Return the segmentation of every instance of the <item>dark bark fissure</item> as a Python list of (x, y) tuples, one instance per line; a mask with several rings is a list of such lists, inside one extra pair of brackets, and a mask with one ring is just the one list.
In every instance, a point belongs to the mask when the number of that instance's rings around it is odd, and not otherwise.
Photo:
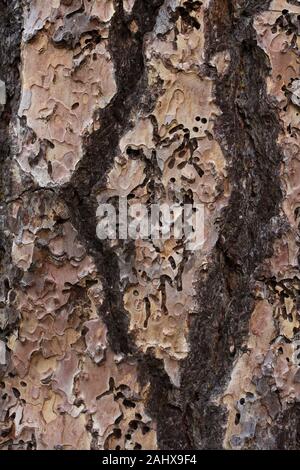
[[(249, 319), (255, 301), (252, 295), (253, 283), (259, 274), (259, 268), (264, 259), (270, 256), (274, 239), (280, 235), (279, 209), (282, 198), (279, 175), (282, 156), (276, 143), (279, 131), (279, 119), (266, 93), (266, 78), (269, 72), (268, 59), (257, 43), (253, 22), (254, 15), (268, 8), (270, 1), (246, 1), (238, 2), (213, 0), (206, 15), (206, 56), (207, 64), (216, 52), (229, 51), (231, 58), (230, 66), (224, 77), (219, 78), (212, 72), (215, 83), (216, 102), (222, 112), (215, 125), (215, 135), (221, 146), (228, 163), (228, 169), (232, 190), (229, 203), (224, 212), (218, 242), (212, 257), (212, 262), (207, 272), (199, 273), (199, 308), (190, 325), (190, 353), (182, 365), (182, 378), (180, 390), (160, 389), (166, 385), (158, 381), (152, 391), (150, 410), (158, 422), (158, 445), (163, 449), (222, 448), (226, 415), (226, 410), (212, 402), (221, 394), (230, 376), (234, 360), (247, 336)], [(161, 397), (157, 401), (159, 389)]]
[[(199, 311), (192, 320), (190, 328), (190, 354), (182, 364), (182, 381), (180, 391), (172, 387), (160, 361), (148, 356), (140, 357), (140, 380), (150, 379), (152, 384), (149, 410), (158, 422), (158, 439), (160, 448), (221, 448), (227, 411), (213, 404), (211, 400), (221, 392), (230, 374), (235, 355), (229, 351), (234, 341), (234, 350), (238, 352), (248, 332), (248, 321), (254, 302), (251, 293), (256, 270), (265, 258), (271, 255), (273, 240), (280, 232), (271, 221), (279, 215), (279, 205), (282, 198), (279, 177), (281, 155), (276, 143), (279, 130), (278, 118), (266, 94), (265, 81), (269, 71), (267, 58), (257, 44), (253, 24), (253, 15), (267, 8), (270, 2), (241, 2), (238, 8), (232, 1), (222, 2), (214, 0), (206, 16), (206, 58), (208, 63), (215, 53), (229, 50), (232, 64), (222, 80), (214, 76), (216, 87), (216, 102), (223, 114), (216, 122), (215, 133), (227, 158), (232, 191), (228, 206), (225, 210), (218, 243), (212, 256), (213, 262), (206, 273), (200, 273), (199, 286)], [(138, 0), (130, 16), (125, 15), (120, 1), (116, 3), (116, 10), (110, 30), (109, 45), (115, 68), (118, 91), (110, 104), (98, 116), (102, 127), (85, 140), (85, 154), (71, 180), (63, 189), (62, 194), (70, 210), (73, 222), (103, 277), (106, 299), (101, 313), (108, 327), (111, 346), (117, 352), (134, 353), (134, 344), (128, 333), (128, 318), (123, 306), (120, 285), (116, 281), (119, 277), (117, 255), (96, 238), (96, 190), (105, 184), (105, 178), (117, 152), (120, 137), (130, 128), (130, 117), (139, 106), (150, 110), (156, 98), (147, 94), (144, 72), (143, 45), (144, 35), (153, 29), (158, 11), (163, 1), (146, 2)], [(138, 32), (134, 35), (128, 27), (133, 18), (138, 26)]]
[[(0, 295), (1, 299), (0, 310), (1, 321), (4, 325), (3, 331), (0, 325), (0, 340), (5, 341), (10, 332), (14, 329), (18, 320), (17, 315), (13, 308), (8, 301), (9, 292), (17, 281), (19, 273), (17, 268), (13, 267), (11, 261), (11, 239), (5, 234), (7, 217), (7, 209), (6, 198), (11, 195), (11, 184), (10, 165), (14, 150), (13, 143), (9, 131), (9, 127), (12, 120), (16, 116), (20, 95), (20, 79), (19, 74), (20, 54), (20, 50), (22, 27), (22, 13), (21, 2), (18, 0), (0, 0), (0, 79), (5, 83), (6, 91), (6, 104), (0, 106), (0, 221), (0, 271), (1, 275), (0, 282)], [(0, 366), (0, 377), (5, 371), (5, 366)]]
[[(127, 354), (134, 351), (134, 344), (128, 333), (128, 322), (127, 315), (123, 307), (122, 294), (118, 280), (119, 274), (117, 255), (96, 237), (96, 189), (104, 186), (107, 173), (117, 153), (120, 138), (131, 126), (131, 118), (137, 106), (150, 110), (154, 104), (155, 98), (147, 92), (147, 81), (144, 73), (145, 67), (143, 53), (144, 36), (153, 29), (160, 6), (163, 4), (163, 0), (137, 0), (130, 15), (126, 15), (123, 9), (123, 2), (118, 0), (114, 3), (116, 10), (111, 23), (109, 38), (109, 48), (115, 68), (115, 74), (118, 91), (108, 106), (99, 112), (98, 117), (102, 127), (86, 139), (85, 146), (85, 154), (73, 175), (70, 183), (63, 188), (62, 195), (68, 205), (74, 225), (94, 259), (104, 284), (105, 298), (101, 313), (108, 327), (110, 343), (114, 351)], [(130, 24), (133, 20), (137, 23), (138, 31), (134, 34), (130, 29)]]
[(277, 417), (273, 432), (276, 437), (276, 450), (299, 450), (300, 446), (300, 408), (299, 403), (294, 403), (291, 407)]

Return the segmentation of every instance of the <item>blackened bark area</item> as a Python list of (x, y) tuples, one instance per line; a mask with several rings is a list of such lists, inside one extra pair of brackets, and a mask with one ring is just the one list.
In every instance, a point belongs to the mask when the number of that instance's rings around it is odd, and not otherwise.
[[(128, 318), (123, 306), (121, 289), (118, 280), (120, 278), (117, 258), (116, 254), (101, 242), (96, 235), (96, 211), (97, 207), (95, 194), (98, 188), (103, 186), (108, 171), (117, 153), (120, 137), (131, 127), (130, 117), (136, 108), (143, 106), (150, 111), (156, 98), (147, 91), (147, 81), (144, 73), (145, 69), (143, 50), (144, 35), (153, 29), (160, 6), (163, 4), (163, 0), (136, 0), (133, 10), (129, 16), (124, 13), (122, 1), (116, 1), (116, 10), (111, 25), (109, 39), (109, 48), (114, 65), (118, 91), (109, 105), (99, 113), (98, 117), (102, 127), (86, 139), (85, 146), (85, 154), (78, 166), (72, 178), (71, 183), (66, 185), (62, 192), (63, 198), (67, 203), (72, 215), (72, 221), (89, 252), (95, 260), (103, 281), (106, 295), (101, 314), (108, 327), (110, 343), (114, 351), (126, 354), (133, 351), (134, 345), (128, 334)], [(134, 20), (139, 30), (134, 34), (130, 29), (130, 23)]]
[[(270, 1), (244, 1), (240, 2), (213, 0), (206, 15), (206, 63), (218, 52), (229, 51), (231, 58), (230, 66), (224, 77), (219, 78), (212, 71), (216, 87), (216, 102), (222, 112), (215, 125), (215, 135), (221, 146), (229, 166), (229, 179), (232, 186), (230, 201), (223, 215), (219, 239), (213, 255), (213, 261), (207, 272), (200, 273), (199, 284), (199, 309), (190, 326), (190, 353), (182, 365), (181, 390), (166, 389), (159, 379), (152, 389), (151, 411), (158, 421), (158, 437), (160, 449), (201, 449), (222, 448), (226, 421), (226, 410), (214, 403), (214, 398), (221, 396), (232, 370), (233, 362), (248, 332), (248, 324), (254, 301), (251, 293), (257, 270), (265, 258), (271, 255), (273, 242), (280, 233), (279, 223), (273, 224), (279, 213), (279, 206), (282, 198), (279, 175), (282, 156), (276, 143), (279, 131), (279, 119), (266, 93), (266, 78), (269, 72), (268, 59), (257, 43), (253, 22), (254, 15), (268, 8)], [(234, 343), (234, 352), (229, 351)]]
[[(13, 146), (9, 131), (9, 126), (17, 111), (20, 94), (20, 79), (19, 75), (20, 55), (20, 49), (22, 26), (22, 9), (19, 0), (0, 0), (0, 80), (4, 82), (6, 87), (6, 105), (0, 105), (0, 222), (0, 296), (2, 300), (0, 307), (1, 324), (5, 329), (0, 328), (0, 340), (4, 341), (7, 336), (14, 328), (17, 321), (16, 314), (6, 301), (4, 304), (3, 299), (7, 301), (8, 293), (12, 288), (18, 274), (17, 270), (11, 266), (11, 241), (5, 234), (6, 225), (7, 207), (5, 203), (5, 198), (11, 194), (11, 178), (9, 166), (13, 152)], [(0, 379), (5, 367), (0, 365)]]

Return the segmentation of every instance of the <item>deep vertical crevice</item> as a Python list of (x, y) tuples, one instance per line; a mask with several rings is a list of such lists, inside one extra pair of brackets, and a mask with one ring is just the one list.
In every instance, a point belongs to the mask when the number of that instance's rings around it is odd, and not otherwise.
[[(114, 251), (100, 241), (96, 235), (96, 192), (98, 188), (104, 185), (107, 174), (117, 153), (120, 137), (131, 127), (134, 111), (142, 106), (150, 111), (155, 103), (155, 92), (147, 90), (147, 82), (143, 52), (144, 36), (153, 29), (160, 6), (163, 4), (163, 0), (136, 0), (131, 14), (127, 15), (123, 8), (123, 2), (118, 0), (115, 4), (115, 12), (111, 22), (109, 37), (109, 49), (115, 69), (115, 75), (117, 86), (117, 92), (109, 105), (98, 113), (98, 117), (101, 127), (86, 138), (84, 145), (84, 155), (72, 177), (71, 182), (64, 187), (61, 193), (68, 206), (72, 216), (72, 221), (85, 245), (95, 261), (103, 282), (106, 295), (101, 314), (108, 327), (111, 346), (117, 352), (128, 353), (133, 351), (134, 345), (128, 334), (128, 320), (123, 304), (122, 294), (119, 282), (119, 270), (117, 257)], [(137, 32), (131, 32), (130, 25), (133, 20), (137, 26)]]
[(268, 57), (257, 44), (253, 21), (257, 13), (268, 8), (270, 2), (243, 1), (239, 2), (212, 0), (206, 13), (206, 61), (208, 65), (215, 54), (226, 51), (230, 53), (230, 66), (222, 78), (208, 68), (215, 83), (215, 100), (222, 113), (216, 120), (214, 132), (226, 158), (228, 166), (228, 174), (231, 185), (231, 197), (223, 215), (218, 242), (212, 256), (212, 262), (207, 271), (199, 273), (198, 292), (199, 307), (190, 324), (190, 353), (182, 365), (182, 378), (180, 390), (170, 389), (164, 392), (158, 405), (153, 394), (151, 408), (158, 422), (158, 435), (159, 445), (161, 449), (222, 448), (226, 423), (226, 411), (215, 400), (221, 395), (230, 376), (235, 356), (230, 347), (234, 341), (234, 349), (238, 353), (248, 333), (248, 323), (254, 303), (252, 292), (257, 269), (266, 258), (271, 256), (274, 239), (280, 235), (279, 209), (282, 198), (280, 186), (280, 165), (282, 157), (277, 141), (280, 128), (278, 115), (266, 92), (266, 79), (269, 73)]
[[(115, 402), (135, 411), (132, 427), (138, 429), (138, 422), (150, 430), (137, 405), (147, 405), (147, 412), (153, 421), (153, 435), (158, 437), (158, 448), (167, 450), (223, 448), (228, 411), (220, 403), (237, 358), (246, 352), (250, 318), (256, 301), (254, 292), (264, 261), (272, 255), (274, 243), (284, 230), (284, 222), (280, 214), (282, 199), (280, 169), (283, 159), (278, 143), (280, 123), (277, 111), (267, 92), (266, 84), (270, 69), (269, 58), (258, 45), (254, 23), (255, 16), (269, 8), (271, 0), (211, 0), (205, 15), (205, 63), (200, 65), (192, 58), (192, 67), (187, 73), (199, 74), (199, 79), (213, 79), (215, 104), (221, 112), (215, 121), (213, 138), (217, 140), (226, 159), (231, 195), (218, 224), (218, 240), (209, 258), (209, 264), (196, 274), (198, 308), (189, 316), (189, 354), (181, 363), (181, 384), (177, 387), (172, 385), (163, 360), (154, 357), (155, 351), (146, 338), (144, 349), (129, 333), (129, 319), (123, 303), (124, 295), (116, 249), (98, 239), (96, 232), (97, 194), (106, 186), (108, 173), (118, 155), (120, 139), (134, 127), (139, 116), (149, 115), (157, 103), (157, 97), (168, 88), (168, 79), (149, 86), (144, 53), (146, 35), (154, 30), (160, 8), (164, 4), (166, 11), (171, 2), (160, 0), (136, 0), (131, 13), (125, 13), (122, 0), (114, 0), (114, 14), (109, 22), (108, 48), (114, 68), (117, 91), (109, 104), (94, 116), (95, 131), (84, 136), (83, 153), (70, 182), (61, 187), (28, 189), (22, 178), (22, 169), (12, 177), (17, 138), (22, 143), (22, 130), (14, 137), (13, 125), (17, 117), (21, 83), (19, 75), (22, 21), (22, 0), (0, 0), (0, 79), (6, 86), (6, 103), (0, 106), (0, 341), (5, 342), (18, 325), (17, 314), (8, 300), (16, 284), (19, 292), (23, 289), (22, 272), (12, 260), (12, 246), (9, 229), (17, 244), (17, 234), (8, 222), (14, 219), (9, 202), (22, 185), (20, 197), (28, 191), (41, 191), (42, 205), (52, 206), (53, 201), (65, 202), (81, 242), (96, 264), (95, 278), (86, 280), (85, 288), (79, 282), (73, 286), (69, 302), (71, 308), (76, 303), (83, 323), (88, 322), (84, 305), (90, 303), (86, 291), (99, 275), (103, 284), (104, 303), (98, 313), (106, 324), (116, 366), (134, 365), (134, 374), (138, 368), (138, 386), (143, 385), (141, 394), (127, 394), (127, 380), (110, 378), (99, 396), (95, 377), (101, 376), (104, 364), (101, 357), (90, 366), (97, 373), (88, 375), (90, 360), (100, 354), (96, 349), (102, 340), (95, 334), (93, 350), (78, 354), (75, 344), (70, 342), (70, 350), (63, 359), (54, 350), (52, 357), (59, 356), (62, 366), (68, 368), (70, 351), (78, 356), (77, 367), (70, 380), (72, 386), (67, 411), (76, 389), (75, 407), (85, 405), (77, 382), (90, 379), (90, 387), (95, 386), (94, 402), (110, 395), (113, 419)], [(280, 403), (270, 426), (278, 448), (294, 448), (300, 446), (299, 407), (297, 403), (285, 410)], [(201, 2), (187, 2), (170, 13), (171, 22), (181, 18), (187, 27), (202, 31), (202, 25), (190, 14)], [(83, 420), (83, 427), (92, 435), (91, 448), (99, 448), (95, 410), (93, 402), (91, 407), (78, 412)], [(23, 395), (10, 382), (17, 370), (0, 364), (0, 383), (3, 374), (9, 377), (6, 381), (14, 397), (18, 399)], [(230, 57), (229, 66), (221, 77), (212, 65), (215, 55), (223, 53)], [(120, 422), (127, 428), (127, 415), (121, 418), (116, 410), (115, 427), (104, 445), (110, 448), (109, 438), (114, 434), (117, 440), (122, 436)], [(75, 47), (81, 33), (53, 40), (54, 47)], [(151, 296), (141, 297), (145, 307), (145, 329), (150, 324)], [(159, 169), (153, 153), (144, 174), (155, 177)], [(78, 343), (91, 332), (87, 326), (77, 327), (74, 320), (74, 337), (78, 332)], [(178, 292), (185, 286), (180, 280), (185, 260), (186, 251), (175, 279)], [(48, 405), (48, 392), (59, 390), (50, 386), (51, 377), (47, 376), (39, 382), (44, 386)], [(165, 274), (159, 288), (164, 308), (168, 286)], [(43, 241), (34, 240), (38, 260), (40, 251), (47, 256)], [(34, 201), (25, 198), (20, 204), (36, 212)], [(59, 226), (69, 219), (68, 213), (66, 219), (58, 217), (53, 236), (60, 233)], [(40, 271), (32, 263), (28, 269), (32, 271), (37, 285)], [(19, 212), (22, 228), (26, 226), (27, 211)], [(134, 257), (134, 240), (126, 245), (130, 256)], [(265, 441), (247, 442), (247, 447), (261, 447)], [(73, 20), (84, 12), (81, 8), (67, 16)], [(197, 140), (186, 136), (192, 153)], [(15, 432), (15, 415), (10, 413), (11, 431)], [(93, 30), (91, 35), (95, 41), (101, 41), (100, 33)], [(242, 420), (243, 415), (233, 410), (237, 423)], [(39, 345), (40, 351), (48, 359), (46, 346)], [(109, 407), (104, 399), (98, 415)], [(106, 343), (102, 355), (112, 353)], [(169, 255), (172, 270), (176, 268), (175, 260)], [(83, 353), (88, 359), (80, 371)], [(33, 435), (30, 447), (38, 446)], [(176, 42), (171, 39), (167, 46), (176, 47)], [(59, 315), (60, 309), (53, 309), (53, 317)], [(166, 308), (161, 311), (166, 315), (172, 308)], [(59, 441), (53, 448), (64, 448)], [(67, 418), (68, 412), (62, 411), (63, 420)], [(199, 166), (200, 177), (206, 174)], [(171, 32), (177, 35), (177, 24)], [(23, 314), (21, 302), (18, 313)], [(136, 449), (143, 443), (135, 442)], [(73, 283), (66, 282), (68, 290)], [(24, 446), (23, 437), (18, 445)], [(30, 303), (30, 292), (26, 292)]]
[[(8, 300), (9, 292), (13, 287), (18, 275), (18, 270), (12, 266), (11, 259), (11, 241), (7, 232), (8, 222), (8, 214), (6, 201), (7, 197), (11, 195), (12, 181), (10, 165), (14, 152), (14, 144), (12, 139), (10, 126), (16, 115), (20, 96), (20, 77), (19, 73), (20, 57), (20, 50), (22, 27), (22, 9), (20, 0), (0, 0), (0, 61), (1, 65), (0, 74), (0, 80), (4, 83), (6, 99), (2, 93), (2, 102), (0, 105), (0, 277), (0, 295), (1, 299), (0, 314), (0, 340), (5, 342), (7, 336), (13, 329), (17, 321), (17, 315)], [(4, 364), (0, 365), (0, 378), (6, 367)]]

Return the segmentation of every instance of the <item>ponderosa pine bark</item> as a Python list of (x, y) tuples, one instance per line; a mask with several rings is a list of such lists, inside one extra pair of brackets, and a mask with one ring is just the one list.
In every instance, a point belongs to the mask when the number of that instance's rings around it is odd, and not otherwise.
[[(298, 449), (300, 445), (299, 293), (300, 289), (298, 224), (300, 196), (299, 110), (300, 106), (299, 54), (300, 2), (295, 0), (0, 0), (0, 163), (1, 185), (0, 418), (0, 449)], [(149, 209), (153, 204), (200, 205), (204, 212), (204, 237), (202, 245), (191, 251), (184, 233), (181, 238), (100, 240), (97, 231), (100, 204), (117, 204), (118, 198), (127, 198), (129, 206), (141, 203)]]

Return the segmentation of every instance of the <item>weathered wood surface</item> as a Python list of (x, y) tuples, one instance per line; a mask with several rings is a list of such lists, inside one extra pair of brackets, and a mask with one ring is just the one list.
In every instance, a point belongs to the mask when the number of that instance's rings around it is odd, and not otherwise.
[[(0, 449), (295, 449), (300, 447), (299, 296), (300, 289), (298, 224), (300, 196), (299, 112), (300, 106), (299, 54), (300, 2), (293, 0), (214, 0), (194, 1), (172, 0), (0, 0), (0, 140), (1, 180), (0, 419)], [(147, 204), (169, 202), (204, 204), (205, 212), (205, 241), (201, 249), (190, 252), (183, 241), (168, 240), (157, 245), (150, 240), (100, 242), (96, 234), (98, 204), (122, 197)]]

